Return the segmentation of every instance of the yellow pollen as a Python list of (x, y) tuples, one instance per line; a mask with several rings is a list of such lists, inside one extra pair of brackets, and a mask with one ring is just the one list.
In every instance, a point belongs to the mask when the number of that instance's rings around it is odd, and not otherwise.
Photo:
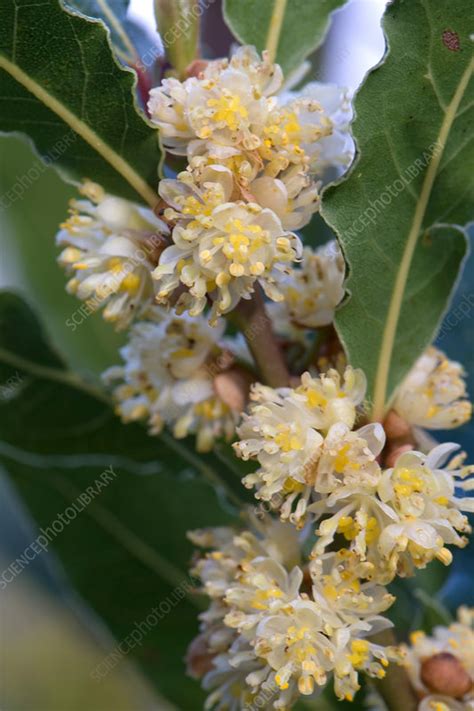
[(275, 442), (283, 452), (297, 451), (303, 449), (303, 444), (299, 438), (292, 432), (290, 427), (285, 425), (280, 425), (278, 429), (279, 429), (279, 433), (275, 437)]
[(337, 530), (338, 532), (343, 534), (346, 540), (352, 540), (356, 537), (360, 530), (359, 525), (355, 522), (353, 518), (349, 516), (344, 516), (339, 519)]
[(285, 481), (283, 487), (284, 492), (288, 493), (295, 492), (300, 492), (304, 490), (304, 484), (295, 480), (291, 477), (288, 477)]
[(360, 666), (364, 664), (367, 660), (369, 656), (370, 651), (370, 647), (369, 643), (365, 640), (353, 640), (351, 644), (351, 654), (348, 655), (349, 661), (355, 666)]
[(347, 453), (351, 445), (347, 444), (340, 448), (334, 460), (334, 468), (337, 473), (343, 473), (349, 462), (349, 457), (348, 459)]
[(420, 630), (418, 630), (411, 633), (409, 638), (412, 645), (416, 645), (419, 641), (425, 637), (425, 633)]
[(307, 390), (306, 395), (307, 402), (310, 407), (325, 407), (328, 401), (321, 393), (315, 390)]
[(207, 101), (208, 107), (215, 109), (211, 119), (217, 123), (224, 122), (233, 131), (238, 129), (240, 120), (248, 118), (248, 111), (242, 104), (239, 96), (224, 92), (224, 95), (216, 99), (212, 98)]
[(257, 590), (255, 595), (251, 603), (253, 608), (260, 610), (264, 610), (268, 609), (268, 604), (265, 604), (269, 601), (276, 598), (280, 598), (283, 596), (283, 592), (277, 588), (271, 588), (267, 590)]

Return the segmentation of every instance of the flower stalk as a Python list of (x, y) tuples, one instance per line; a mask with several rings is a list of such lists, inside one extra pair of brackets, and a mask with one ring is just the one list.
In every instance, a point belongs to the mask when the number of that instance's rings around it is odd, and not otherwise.
[(242, 299), (235, 312), (235, 320), (244, 335), (249, 349), (253, 356), (264, 382), (273, 387), (280, 387), (288, 385), (290, 376), (284, 357), (275, 337), (270, 318), (266, 310), (261, 289), (258, 285), (253, 296), (250, 300)]

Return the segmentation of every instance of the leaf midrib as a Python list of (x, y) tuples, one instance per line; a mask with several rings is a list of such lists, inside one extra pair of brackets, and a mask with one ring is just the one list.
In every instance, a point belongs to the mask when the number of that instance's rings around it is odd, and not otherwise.
[(158, 200), (158, 196), (142, 177), (133, 169), (131, 165), (83, 121), (74, 114), (60, 101), (18, 66), (4, 56), (0, 54), (0, 69), (4, 69), (8, 74), (38, 100), (54, 113), (97, 152), (104, 160), (110, 164), (115, 171), (121, 175), (152, 209), (156, 207)]
[(396, 334), (410, 269), (419, 235), (441, 159), (443, 155), (450, 130), (456, 118), (457, 112), (467, 87), (474, 68), (474, 55), (461, 77), (452, 99), (447, 108), (435, 144), (441, 146), (440, 150), (432, 155), (422, 186), (400, 265), (397, 275), (385, 325), (376, 373), (374, 389), (374, 403), (372, 417), (373, 421), (382, 421), (385, 411), (388, 382)]
[(265, 45), (271, 62), (275, 61), (277, 54), (280, 37), (283, 25), (287, 2), (287, 0), (274, 0), (274, 4)]

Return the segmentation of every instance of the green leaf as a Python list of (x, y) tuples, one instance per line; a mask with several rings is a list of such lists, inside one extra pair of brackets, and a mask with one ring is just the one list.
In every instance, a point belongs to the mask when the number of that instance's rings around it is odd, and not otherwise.
[(68, 179), (79, 181), (86, 177), (100, 183), (110, 192), (130, 199), (143, 201), (154, 207), (157, 201), (156, 190), (159, 153), (156, 132), (138, 111), (134, 97), (136, 77), (133, 71), (120, 67), (112, 53), (104, 24), (86, 19), (61, 8), (58, 0), (35, 3), (13, 0), (4, 0), (0, 5), (0, 99), (3, 107), (0, 116), (0, 132), (21, 132), (30, 136), (43, 159), (57, 166)]
[(369, 75), (355, 101), (356, 119), (353, 130), (360, 156), (344, 183), (327, 189), (323, 199), (323, 216), (338, 234), (348, 265), (347, 289), (349, 297), (336, 316), (336, 326), (351, 363), (365, 371), (369, 385), (368, 396), (373, 402), (373, 419), (381, 419), (396, 387), (423, 350), (432, 340), (456, 282), (466, 251), (465, 235), (460, 227), (468, 221), (474, 193), (473, 89), (473, 44), (471, 38), (465, 0), (397, 0), (387, 9), (384, 24), (389, 50), (384, 62)]
[[(110, 466), (116, 475), (51, 541), (50, 547), (60, 560), (70, 579), (82, 596), (103, 619), (119, 642), (127, 638), (155, 607), (164, 615), (144, 633), (141, 641), (126, 655), (141, 668), (164, 696), (172, 700), (180, 709), (202, 709), (202, 696), (197, 683), (185, 677), (183, 658), (187, 645), (197, 630), (197, 598), (189, 591), (187, 571), (193, 548), (185, 538), (186, 530), (213, 524), (224, 525), (234, 518), (219, 505), (210, 462), (202, 462), (187, 445), (167, 437), (148, 437), (142, 427), (122, 425), (100, 395), (65, 369), (61, 358), (51, 346), (29, 307), (16, 296), (4, 292), (0, 297), (0, 382), (2, 386), (0, 402), (0, 459), (39, 526), (47, 530)], [(104, 658), (117, 651), (115, 647), (104, 651)], [(181, 600), (177, 593), (178, 589), (187, 592)]]
[(347, 0), (258, 0), (225, 0), (224, 9), (224, 17), (230, 28), (240, 42), (256, 46), (259, 51), (268, 49), (272, 58), (281, 65), (286, 76), (297, 69), (306, 58), (311, 53), (321, 44), (329, 27), (331, 12), (344, 4)]
[(154, 0), (154, 5), (157, 28), (162, 38), (166, 53), (170, 63), (176, 70), (181, 78), (185, 78), (185, 71), (189, 64), (196, 58), (198, 49), (200, 8), (199, 7), (199, 0)]
[(133, 63), (137, 56), (133, 42), (129, 36), (125, 25), (127, 12), (129, 4), (129, 0), (98, 0), (65, 0), (64, 5), (80, 13), (86, 17), (101, 19), (110, 30), (111, 36), (112, 44), (117, 54), (127, 63)]

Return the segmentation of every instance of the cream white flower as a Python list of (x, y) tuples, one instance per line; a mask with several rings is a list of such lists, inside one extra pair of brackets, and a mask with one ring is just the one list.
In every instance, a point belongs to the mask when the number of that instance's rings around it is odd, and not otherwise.
[[(458, 611), (458, 619), (447, 627), (439, 626), (434, 628), (432, 635), (427, 635), (421, 631), (413, 632), (410, 637), (410, 645), (404, 647), (406, 658), (405, 664), (413, 686), (423, 701), (419, 708), (425, 711), (470, 711), (474, 706), (474, 608), (461, 607)], [(454, 677), (452, 672), (449, 678), (450, 687), (446, 688), (446, 680), (438, 675), (426, 674), (426, 663), (437, 655), (445, 655), (437, 658), (443, 663), (456, 660), (459, 664)], [(456, 699), (448, 695), (448, 691), (454, 691), (456, 686)]]
[(293, 165), (301, 166), (311, 173), (317, 172), (310, 162), (314, 153), (316, 144), (326, 137), (331, 135), (333, 128), (332, 122), (323, 110), (321, 105), (316, 100), (309, 98), (299, 98), (284, 106), (279, 107), (269, 114), (267, 123), (264, 128), (264, 139), (258, 150), (260, 156), (267, 164), (266, 173), (275, 176)]
[(461, 425), (470, 419), (472, 412), (472, 405), (466, 398), (467, 394), (464, 378), (464, 370), (460, 364), (449, 360), (443, 353), (434, 347), (430, 347), (419, 359), (402, 384), (397, 394), (393, 407), (398, 414), (410, 424), (430, 429), (450, 429)]
[(276, 300), (283, 298), (277, 287), (275, 271), (284, 271), (300, 256), (301, 244), (297, 236), (284, 230), (279, 219), (273, 212), (254, 203), (228, 202), (232, 188), (232, 176), (229, 170), (221, 166), (212, 166), (201, 173), (197, 182), (191, 173), (180, 174), (178, 181), (165, 181), (160, 193), (173, 206), (168, 215), (179, 218), (172, 234), (173, 245), (165, 249), (153, 274), (158, 283), (157, 300), (166, 304), (171, 293), (180, 285), (188, 288), (181, 296), (177, 305), (178, 312), (188, 309), (191, 315), (198, 315), (204, 310), (209, 296), (213, 303), (210, 318), (213, 324), (220, 315), (233, 309), (241, 298), (250, 298), (258, 281), (269, 298)]
[[(349, 627), (337, 630), (333, 638), (335, 647), (334, 674), (334, 688), (336, 695), (349, 701), (353, 700), (355, 694), (360, 687), (358, 680), (360, 672), (375, 678), (383, 678), (390, 661), (401, 663), (403, 656), (397, 647), (384, 647), (362, 638), (356, 636), (358, 629), (358, 625), (353, 625)], [(358, 632), (361, 636), (373, 634), (381, 628), (376, 625), (372, 627), (363, 625), (364, 632)]]
[[(270, 63), (265, 52), (262, 61), (253, 47), (240, 47), (230, 60), (210, 61), (198, 77), (191, 77), (181, 83), (175, 79), (166, 79), (161, 86), (151, 91), (149, 106), (152, 119), (158, 127), (164, 145), (170, 152), (186, 155), (192, 169), (201, 164), (219, 164), (229, 169), (235, 181), (235, 198), (271, 209), (279, 218), (284, 229), (292, 230), (299, 229), (308, 223), (313, 213), (319, 209), (319, 184), (314, 177), (323, 173), (327, 165), (347, 163), (347, 155), (342, 155), (348, 137), (347, 126), (348, 102), (341, 90), (331, 86), (320, 85), (297, 96), (287, 97), (278, 104), (276, 93), (280, 88), (282, 80), (281, 67)], [(319, 93), (322, 103), (316, 98)]]
[[(314, 600), (319, 603), (324, 612), (325, 631), (331, 633), (340, 626), (341, 620), (350, 625), (365, 619), (373, 621), (377, 620), (380, 630), (382, 621), (378, 616), (392, 605), (395, 599), (382, 585), (376, 584), (370, 580), (373, 574), (373, 566), (367, 562), (362, 562), (356, 553), (342, 547), (339, 551), (319, 555), (311, 561), (309, 568), (312, 580), (312, 595)], [(386, 627), (390, 623), (385, 620)]]
[(87, 302), (92, 311), (104, 306), (104, 318), (116, 324), (119, 329), (126, 328), (134, 318), (142, 314), (153, 301), (154, 291), (151, 273), (157, 263), (159, 254), (164, 245), (163, 235), (169, 234), (168, 227), (149, 210), (122, 199), (108, 195), (96, 184), (86, 183), (82, 191), (90, 200), (71, 200), (70, 205), (70, 216), (62, 225), (56, 241), (63, 249), (58, 259), (59, 263), (73, 274), (67, 285), (67, 290)]
[[(331, 123), (331, 132), (309, 146), (304, 146), (311, 156), (312, 170), (321, 176), (327, 168), (347, 168), (352, 161), (355, 153), (354, 143), (350, 133), (350, 124), (352, 117), (352, 112), (350, 96), (348, 90), (333, 84), (327, 84), (319, 82), (310, 82), (299, 92), (289, 92), (282, 95), (279, 103), (288, 104), (302, 100), (316, 102), (321, 108), (325, 120)], [(303, 120), (307, 117), (303, 116)]]
[(378, 572), (376, 547), (381, 529), (398, 519), (395, 513), (378, 498), (377, 491), (383, 473), (376, 459), (386, 442), (383, 428), (378, 424), (369, 424), (358, 430), (353, 432), (344, 423), (336, 423), (330, 429), (325, 439), (316, 468), (314, 488), (315, 489), (314, 502), (308, 508), (308, 513), (312, 515), (317, 522), (322, 519), (317, 530), (318, 538), (313, 550), (313, 555), (318, 556), (324, 553), (334, 540), (336, 534), (340, 533), (349, 544), (349, 548), (362, 560), (370, 563), (367, 577), (373, 578)]
[(292, 569), (300, 563), (300, 548), (298, 536), (294, 529), (266, 515), (262, 520), (251, 516), (252, 529), (238, 532), (228, 527), (202, 529), (191, 532), (187, 535), (193, 543), (201, 548), (214, 549), (198, 562), (192, 572), (200, 578), (208, 595), (213, 598), (224, 598), (232, 581), (239, 576), (252, 560), (269, 558), (277, 565)]
[(288, 271), (279, 286), (284, 296), (284, 300), (276, 305), (279, 315), (279, 328), (283, 333), (291, 335), (295, 327), (312, 329), (328, 325), (333, 322), (336, 307), (341, 301), (344, 295), (344, 261), (336, 242), (334, 241), (315, 250), (308, 247), (304, 247), (301, 265)]
[[(291, 400), (291, 389), (274, 390), (257, 384), (251, 394), (251, 398), (256, 404), (252, 405), (249, 416), (244, 414), (242, 423), (238, 431), (240, 441), (234, 445), (237, 454), (245, 460), (257, 458), (261, 468), (243, 479), (243, 484), (249, 488), (256, 487), (256, 497), (265, 501), (275, 502), (283, 518), (292, 518), (296, 524), (303, 521), (307, 503), (311, 494), (310, 476), (314, 457), (324, 439), (316, 429), (310, 413)], [(297, 501), (296, 509), (292, 514), (292, 506)]]
[(257, 459), (261, 467), (255, 472), (246, 476), (243, 481), (246, 487), (256, 487), (256, 497), (269, 502), (279, 510), (283, 519), (289, 519), (298, 526), (303, 525), (307, 507), (313, 493), (317, 467), (325, 434), (334, 422), (347, 423), (350, 427), (354, 424), (357, 406), (363, 399), (365, 392), (365, 381), (362, 372), (347, 368), (342, 379), (335, 370), (314, 379), (307, 373), (303, 374), (300, 386), (294, 389), (286, 388), (274, 389), (258, 385), (254, 387), (250, 398), (256, 403), (251, 406), (249, 415), (244, 414), (242, 423), (238, 430), (240, 441), (233, 445), (237, 453), (244, 460)]
[(327, 505), (330, 507), (341, 498), (344, 499), (356, 493), (372, 493), (376, 491), (382, 472), (376, 459), (384, 447), (385, 441), (385, 435), (382, 426), (376, 423), (369, 424), (356, 431), (351, 431), (347, 425), (340, 421), (331, 426), (324, 441), (320, 456), (317, 463), (317, 471), (314, 483), (314, 489), (320, 495), (329, 497)]
[[(330, 554), (310, 564), (310, 577), (304, 574), (301, 565), (278, 541), (298, 541), (295, 529), (284, 524), (270, 524), (271, 519), (265, 516), (259, 536), (247, 531), (232, 538), (220, 529), (215, 533), (198, 533), (197, 542), (219, 543), (220, 548), (211, 552), (199, 562), (193, 572), (200, 576), (211, 599), (210, 610), (202, 614), (202, 634), (207, 635), (209, 649), (219, 649), (212, 668), (204, 678), (204, 687), (211, 690), (207, 708), (243, 708), (242, 704), (259, 703), (263, 708), (288, 709), (297, 701), (299, 694), (308, 695), (326, 683), (330, 675), (334, 674), (336, 693), (342, 697), (351, 698), (359, 688), (358, 671), (381, 678), (389, 659), (400, 660), (399, 652), (372, 643), (362, 638), (391, 624), (378, 613), (387, 609), (394, 599), (382, 588), (358, 576), (365, 576), (367, 567), (350, 554)], [(211, 646), (213, 638), (225, 639), (225, 627), (232, 629), (234, 637), (227, 638), (227, 648)]]
[[(270, 668), (266, 667), (258, 660), (249, 644), (243, 638), (238, 637), (228, 651), (217, 655), (213, 661), (213, 667), (206, 675), (203, 680), (203, 688), (211, 692), (206, 700), (204, 708), (219, 711), (238, 711), (256, 708), (266, 711), (272, 708), (275, 695), (275, 687), (274, 682), (267, 683), (266, 678), (272, 674)], [(252, 686), (251, 682), (256, 676), (256, 685)]]
[(180, 438), (192, 433), (197, 434), (197, 447), (200, 452), (211, 448), (215, 438), (223, 436), (231, 439), (239, 413), (232, 411), (216, 394), (213, 387), (214, 370), (211, 366), (213, 360), (221, 353), (218, 342), (224, 328), (212, 329), (205, 320), (171, 315), (156, 307), (149, 312), (149, 320), (136, 323), (131, 330), (129, 342), (121, 351), (125, 365), (111, 368), (103, 374), (106, 382), (123, 381), (114, 391), (118, 412), (126, 422), (147, 418), (152, 434), (159, 433), (165, 424), (173, 427), (174, 436)]
[(239, 150), (250, 151), (258, 147), (268, 114), (275, 105), (272, 95), (280, 88), (282, 76), (280, 67), (269, 62), (265, 54), (262, 61), (253, 47), (241, 47), (230, 60), (221, 60), (210, 62), (199, 78), (193, 76), (182, 83), (175, 79), (165, 79), (160, 87), (153, 89), (150, 93), (149, 109), (152, 120), (159, 128), (164, 146), (171, 152), (186, 155), (190, 141), (201, 142), (211, 149), (213, 145), (228, 148), (227, 156), (235, 155)]
[(366, 389), (366, 381), (364, 373), (359, 369), (354, 369), (348, 365), (342, 376), (336, 371), (332, 369), (316, 378), (311, 377), (310, 373), (304, 373), (301, 377), (301, 385), (295, 389), (292, 395), (292, 399), (310, 413), (314, 420), (316, 428), (326, 434), (331, 426), (338, 422), (344, 423), (351, 429), (356, 421), (356, 409), (364, 400)]
[(460, 446), (449, 443), (435, 447), (428, 455), (413, 451), (403, 453), (397, 460), (394, 468), (386, 470), (382, 476), (378, 490), (381, 500), (397, 514), (397, 521), (381, 529), (378, 545), (380, 553), (387, 561), (390, 569), (399, 574), (409, 574), (414, 566), (423, 567), (436, 557), (446, 564), (452, 561), (452, 553), (444, 546), (451, 543), (462, 548), (468, 540), (459, 534), (471, 532), (467, 518), (460, 511), (474, 511), (474, 498), (461, 498), (456, 495), (456, 489), (467, 491), (474, 489), (474, 478), (466, 479), (472, 471), (472, 467), (460, 467), (463, 457), (457, 456), (447, 465), (447, 461)]
[(445, 544), (464, 546), (467, 540), (459, 534), (471, 531), (467, 519), (460, 511), (474, 511), (474, 499), (456, 497), (456, 489), (469, 491), (474, 488), (473, 478), (467, 479), (473, 468), (460, 466), (462, 457), (457, 457), (446, 467), (446, 460), (459, 446), (450, 444), (437, 446), (428, 456), (412, 451), (403, 453), (398, 459), (394, 468), (382, 472), (374, 459), (385, 443), (380, 425), (369, 425), (356, 432), (343, 432), (341, 425), (335, 425), (329, 433), (322, 448), (323, 453), (318, 462), (315, 487), (320, 493), (306, 511), (317, 519), (324, 517), (317, 530), (318, 538), (313, 550), (313, 556), (320, 556), (333, 541), (336, 533), (341, 533), (350, 544), (350, 549), (370, 565), (367, 577), (386, 584), (397, 575), (411, 575), (415, 567), (423, 567), (436, 557), (448, 565), (453, 557)]

